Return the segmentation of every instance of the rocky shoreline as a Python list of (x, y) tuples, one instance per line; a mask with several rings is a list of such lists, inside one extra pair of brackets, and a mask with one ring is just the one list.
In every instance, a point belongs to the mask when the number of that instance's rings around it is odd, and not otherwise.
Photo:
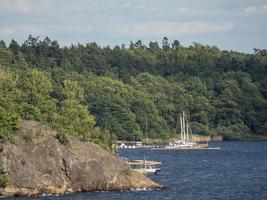
[[(2, 168), (7, 180), (5, 186), (0, 189), (0, 195), (5, 196), (36, 196), (44, 194), (61, 195), (74, 192), (107, 191), (120, 191), (137, 189), (161, 189), (162, 186), (154, 182), (145, 176), (135, 171), (129, 169), (120, 159), (104, 150), (96, 144), (81, 141), (78, 139), (73, 138), (65, 145), (60, 143), (55, 137), (53, 131), (43, 128), (40, 123), (29, 121), (25, 121), (22, 126), (22, 130), (19, 131), (15, 139), (15, 144), (7, 143), (2, 143), (0, 147), (1, 151)], [(25, 140), (24, 133), (31, 130), (32, 140)]]

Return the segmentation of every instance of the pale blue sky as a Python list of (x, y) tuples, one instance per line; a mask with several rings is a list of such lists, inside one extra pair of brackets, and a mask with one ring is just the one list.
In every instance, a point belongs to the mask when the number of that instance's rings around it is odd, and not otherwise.
[(102, 45), (124, 44), (128, 45), (131, 40), (135, 41), (140, 39), (146, 44), (150, 41), (161, 41), (164, 36), (167, 36), (170, 40), (177, 39), (185, 46), (189, 45), (194, 41), (204, 44), (215, 45), (223, 49), (230, 49), (247, 52), (253, 52), (253, 48), (267, 48), (267, 0), (167, 0), (0, 0), (0, 40), (4, 39), (8, 44), (12, 38), (21, 43), (25, 40), (29, 34), (43, 38), (47, 36), (52, 40), (56, 39), (62, 45), (68, 45), (79, 42), (84, 43), (94, 41)]

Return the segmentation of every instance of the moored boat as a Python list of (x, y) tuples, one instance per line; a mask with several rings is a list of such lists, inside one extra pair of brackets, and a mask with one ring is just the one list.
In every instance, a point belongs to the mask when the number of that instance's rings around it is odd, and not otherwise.
[(161, 162), (153, 161), (149, 161), (144, 158), (143, 160), (134, 160), (127, 162), (128, 167), (139, 172), (143, 174), (155, 174), (155, 175), (162, 170), (158, 167), (155, 166), (163, 164)]
[(162, 170), (159, 168), (154, 167), (149, 165), (144, 165), (146, 166), (140, 166), (136, 168), (131, 168), (134, 170), (140, 172), (138, 173), (147, 174), (153, 174), (157, 175), (158, 172)]
[(163, 147), (157, 148), (153, 148), (150, 150), (216, 150), (221, 149), (218, 147), (209, 147), (208, 143), (204, 144), (198, 143), (194, 141), (192, 136), (192, 132), (189, 125), (189, 121), (185, 113), (186, 112), (182, 112), (182, 115), (180, 115), (180, 131), (181, 139), (170, 142), (169, 143), (169, 144)]

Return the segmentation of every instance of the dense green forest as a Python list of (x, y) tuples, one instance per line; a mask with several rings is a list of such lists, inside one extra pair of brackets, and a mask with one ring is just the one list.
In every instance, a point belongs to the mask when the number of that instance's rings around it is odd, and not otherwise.
[(76, 135), (86, 140), (109, 144), (111, 139), (141, 140), (147, 127), (148, 138), (167, 138), (177, 133), (179, 126), (178, 122), (179, 112), (184, 111), (190, 115), (191, 127), (194, 133), (202, 135), (221, 135), (229, 139), (239, 138), (249, 134), (267, 134), (267, 50), (254, 49), (254, 54), (221, 50), (214, 46), (206, 46), (196, 43), (188, 47), (183, 47), (178, 40), (170, 42), (164, 37), (162, 43), (150, 42), (147, 47), (139, 39), (136, 43), (131, 42), (129, 46), (102, 47), (94, 43), (78, 44), (67, 47), (60, 47), (57, 41), (52, 41), (48, 38), (41, 40), (37, 37), (30, 36), (21, 46), (14, 39), (8, 44), (0, 40), (0, 139), (5, 140), (12, 140), (12, 131), (19, 127), (19, 123), (22, 119), (39, 121), (58, 130), (60, 140), (69, 135)]

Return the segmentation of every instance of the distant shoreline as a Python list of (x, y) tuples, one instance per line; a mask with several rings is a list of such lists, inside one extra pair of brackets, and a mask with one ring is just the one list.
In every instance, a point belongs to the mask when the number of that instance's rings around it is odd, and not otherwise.
[(240, 138), (235, 138), (237, 139), (233, 138), (234, 139), (228, 138), (230, 139), (224, 138), (223, 141), (267, 141), (267, 135), (247, 135)]

